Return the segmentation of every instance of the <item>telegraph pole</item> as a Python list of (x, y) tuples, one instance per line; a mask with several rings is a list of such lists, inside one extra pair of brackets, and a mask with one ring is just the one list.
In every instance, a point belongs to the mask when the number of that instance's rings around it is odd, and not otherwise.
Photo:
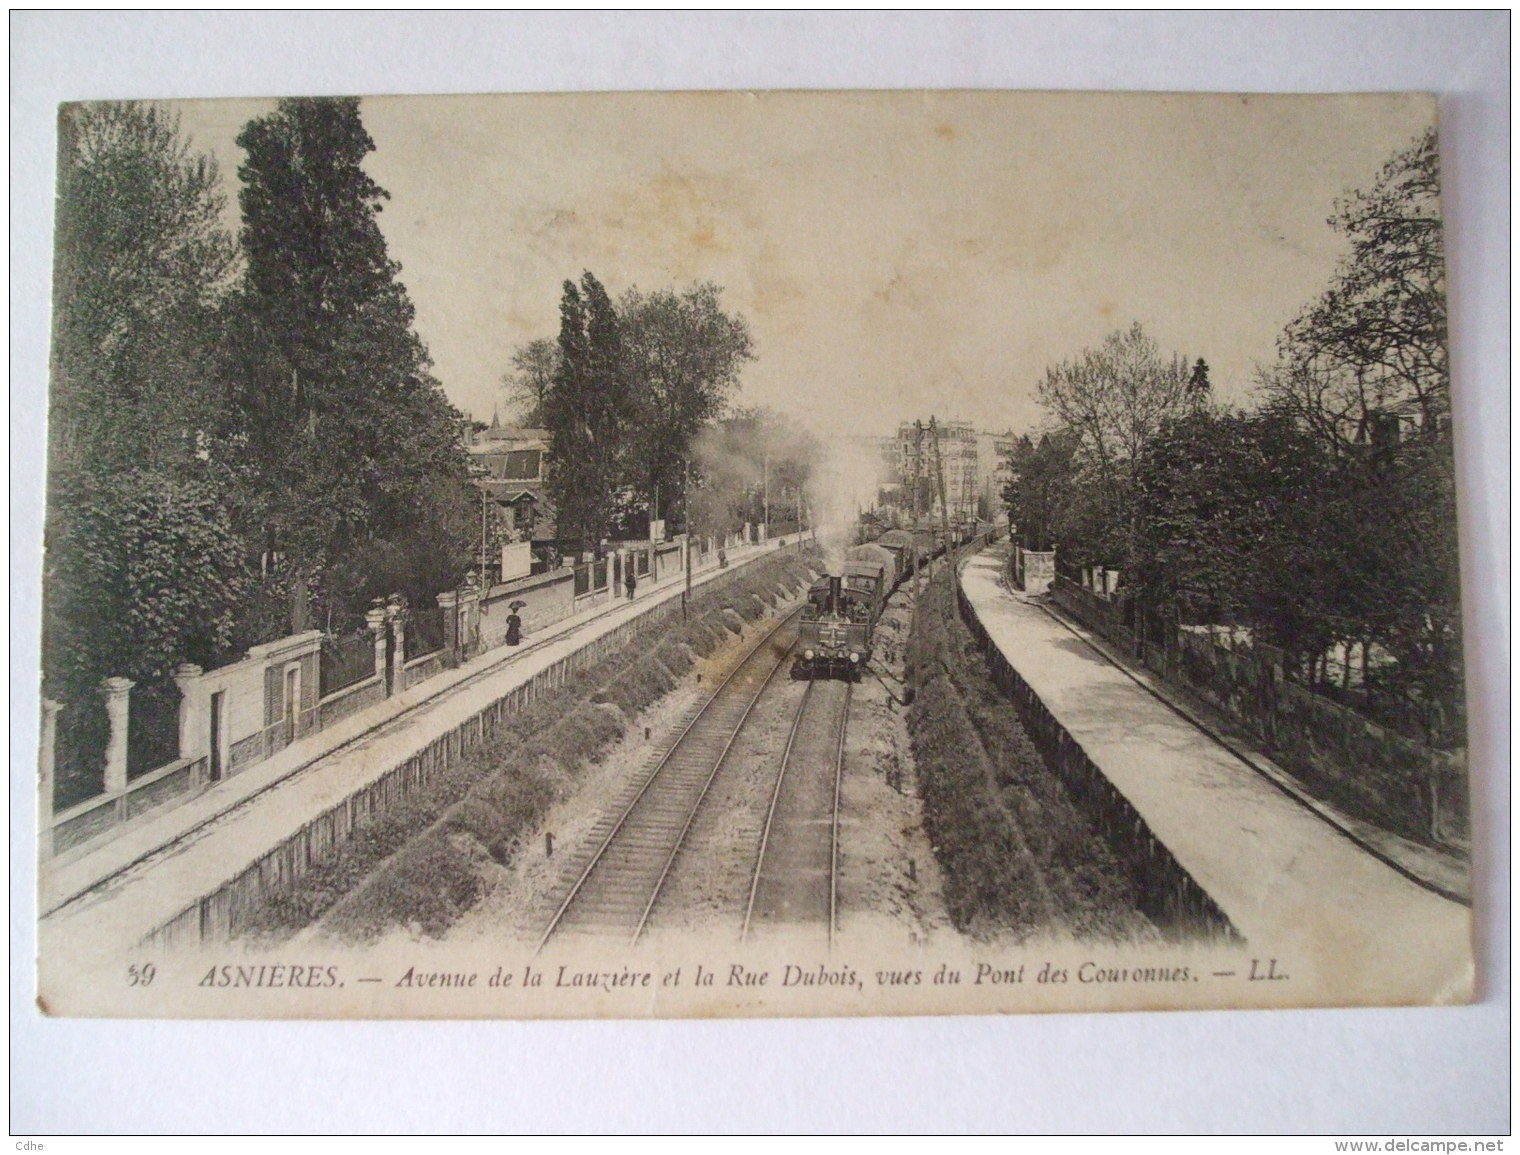
[(692, 520), (689, 501), (689, 458), (683, 458), (682, 495), (682, 507), (685, 524), (685, 543), (683, 551), (685, 560), (685, 574), (682, 595), (682, 612), (683, 622), (687, 621), (692, 579), (691, 560), (692, 530)]
[(942, 509), (942, 523), (945, 536), (946, 556), (952, 571), (952, 582), (957, 583), (956, 564), (954, 554), (951, 549), (951, 536), (948, 506), (939, 437), (935, 418), (931, 414), (930, 430), (934, 451), (937, 483)]
[(487, 532), (488, 492), (482, 485), (481, 548), (481, 580), (483, 589), (489, 589), (489, 584), (486, 565), (487, 561)]
[(768, 485), (768, 462), (769, 458), (768, 448), (764, 451), (763, 460), (763, 476), (762, 485), (763, 517), (767, 540), (769, 537), (769, 508)]

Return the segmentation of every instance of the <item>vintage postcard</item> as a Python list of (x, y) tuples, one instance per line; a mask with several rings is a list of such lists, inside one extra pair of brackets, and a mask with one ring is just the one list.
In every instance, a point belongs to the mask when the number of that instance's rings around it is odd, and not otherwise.
[(71, 104), (59, 109), (38, 790), (38, 1004), (53, 1016), (479, 1018), (885, 1015), (1459, 1003), (1473, 995), (1467, 744), (1436, 105), (1427, 95), (1251, 96), (963, 91), (334, 98)]

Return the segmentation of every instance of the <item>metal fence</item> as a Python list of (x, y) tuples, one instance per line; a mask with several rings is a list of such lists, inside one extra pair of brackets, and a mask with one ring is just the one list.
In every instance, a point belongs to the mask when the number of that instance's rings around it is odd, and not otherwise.
[(344, 637), (323, 638), (320, 656), (320, 696), (324, 697), (375, 675), (375, 638), (372, 632), (366, 629), (362, 632)]
[(406, 654), (408, 660), (443, 649), (445, 642), (445, 611), (441, 608), (413, 610), (407, 619), (405, 628)]
[(178, 719), (181, 696), (177, 686), (171, 681), (138, 683), (131, 691), (129, 702), (129, 716), (127, 750), (129, 779), (176, 761), (179, 755)]
[(99, 693), (87, 693), (64, 702), (56, 722), (54, 772), (55, 776), (54, 809), (59, 812), (102, 792), (105, 757), (110, 728), (104, 703)]

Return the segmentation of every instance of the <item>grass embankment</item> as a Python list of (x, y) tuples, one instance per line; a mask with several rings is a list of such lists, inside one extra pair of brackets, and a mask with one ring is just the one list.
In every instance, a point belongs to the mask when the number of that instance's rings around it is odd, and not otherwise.
[(269, 897), (247, 926), (255, 934), (284, 937), (325, 917), (331, 930), (346, 937), (370, 938), (395, 925), (416, 925), (425, 934), (439, 936), (482, 896), (476, 862), (485, 856), (507, 865), (552, 805), (570, 793), (587, 764), (597, 761), (642, 711), (675, 688), (697, 659), (711, 654), (784, 597), (793, 594), (811, 580), (812, 571), (795, 553), (765, 561), (720, 592), (694, 591), (690, 622), (638, 638), (516, 714), (507, 716), (484, 745), (353, 835), (334, 858), (309, 870), (291, 890)]
[(945, 877), (945, 901), (957, 929), (977, 937), (1055, 932), (1091, 938), (1121, 938), (1152, 933), (1149, 922), (1138, 912), (1142, 888), (1119, 867), (1117, 860), (1025, 733), (1012, 704), (999, 692), (972, 637), (957, 614), (948, 566), (929, 582), (918, 603), (907, 650), (907, 677), (916, 690), (908, 720), (926, 826)]

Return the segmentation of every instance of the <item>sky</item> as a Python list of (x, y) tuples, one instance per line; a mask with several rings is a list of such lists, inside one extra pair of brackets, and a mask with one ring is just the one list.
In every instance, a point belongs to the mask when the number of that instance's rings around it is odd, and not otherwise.
[[(1247, 96), (977, 92), (731, 93), (365, 98), (360, 111), (376, 146), (365, 167), (391, 195), (380, 222), (446, 394), (478, 419), (510, 415), (500, 381), (520, 343), (556, 334), (561, 283), (590, 269), (615, 296), (633, 284), (648, 292), (711, 279), (751, 325), (757, 359), (745, 369), (736, 403), (781, 409), (819, 433), (885, 434), (911, 418), (963, 418), (987, 430), (1031, 431), (1049, 419), (1034, 395), (1044, 370), (1138, 320), (1166, 351), (1207, 359), (1219, 397), (1243, 405), (1283, 326), (1325, 288), (1345, 243), (1327, 224), (1337, 197), (1371, 184), (1382, 164), (1434, 120), (1434, 102), (1418, 95)], [(207, 101), (178, 104), (183, 132), (220, 161), (235, 224), (239, 130), (270, 102)]]

